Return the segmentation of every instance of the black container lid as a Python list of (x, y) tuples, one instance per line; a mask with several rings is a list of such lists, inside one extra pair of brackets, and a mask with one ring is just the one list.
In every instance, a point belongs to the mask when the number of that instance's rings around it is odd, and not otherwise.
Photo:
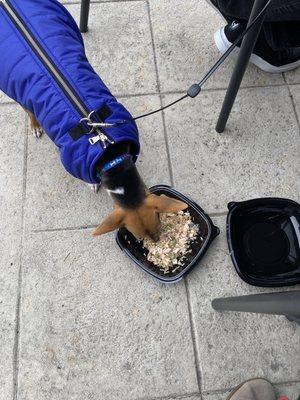
[(228, 204), (229, 211), (227, 219), (227, 237), (229, 249), (233, 263), (240, 277), (249, 284), (266, 287), (286, 286), (300, 283), (300, 205), (294, 201), (286, 199), (276, 198), (262, 198), (241, 202), (233, 202)]

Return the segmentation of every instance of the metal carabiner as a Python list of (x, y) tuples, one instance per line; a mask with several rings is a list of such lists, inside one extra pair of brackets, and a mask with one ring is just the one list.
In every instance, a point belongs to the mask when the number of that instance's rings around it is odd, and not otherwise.
[(98, 128), (105, 128), (114, 127), (118, 124), (114, 123), (95, 122), (92, 122), (91, 118), (93, 114), (94, 112), (95, 114), (95, 110), (92, 110), (88, 116), (89, 117), (85, 117), (80, 120), (80, 123), (84, 122), (91, 128), (90, 132), (86, 133), (89, 134), (94, 133), (97, 129)]

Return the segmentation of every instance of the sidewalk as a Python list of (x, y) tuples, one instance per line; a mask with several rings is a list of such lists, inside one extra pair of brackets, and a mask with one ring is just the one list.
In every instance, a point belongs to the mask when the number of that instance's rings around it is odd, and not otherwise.
[[(102, 238), (91, 238), (92, 230), (112, 208), (111, 200), (103, 190), (95, 196), (86, 185), (68, 176), (60, 164), (58, 154), (46, 136), (39, 140), (30, 135), (27, 118), (21, 108), (0, 94), (0, 124), (2, 131), (0, 150), (0, 210), (1, 214), (0, 247), (0, 342), (0, 400), (201, 400), (225, 400), (231, 388), (251, 377), (264, 377), (275, 383), (278, 392), (296, 400), (300, 393), (300, 328), (283, 317), (232, 313), (217, 313), (211, 307), (211, 299), (218, 297), (272, 291), (251, 287), (242, 282), (234, 271), (227, 249), (225, 226), (227, 202), (265, 196), (285, 197), (300, 201), (300, 69), (284, 75), (269, 75), (249, 66), (225, 133), (219, 136), (214, 129), (233, 65), (229, 60), (210, 81), (197, 99), (185, 101), (164, 113), (139, 121), (142, 151), (138, 166), (148, 185), (167, 183), (188, 194), (209, 213), (221, 232), (201, 264), (185, 280), (175, 285), (161, 285), (134, 267), (117, 248), (112, 234)], [(222, 23), (220, 17), (202, 0), (106, 0), (91, 3), (90, 30), (84, 37), (90, 62), (115, 95), (136, 115), (157, 108), (181, 95), (193, 82), (198, 81), (219, 56), (213, 42), (213, 33)], [(79, 2), (67, 1), (67, 8), (79, 22)]]

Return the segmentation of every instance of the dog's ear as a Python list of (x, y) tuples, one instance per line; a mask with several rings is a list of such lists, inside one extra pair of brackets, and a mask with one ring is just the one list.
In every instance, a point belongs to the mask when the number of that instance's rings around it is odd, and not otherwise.
[(115, 230), (121, 226), (124, 218), (124, 212), (121, 208), (117, 208), (99, 225), (93, 233), (93, 236), (97, 236), (102, 235)]
[(154, 208), (158, 213), (176, 213), (180, 211), (184, 210), (189, 207), (188, 206), (187, 204), (183, 202), (169, 197), (165, 195), (161, 195), (159, 196), (152, 194), (146, 197), (146, 204), (150, 207)]

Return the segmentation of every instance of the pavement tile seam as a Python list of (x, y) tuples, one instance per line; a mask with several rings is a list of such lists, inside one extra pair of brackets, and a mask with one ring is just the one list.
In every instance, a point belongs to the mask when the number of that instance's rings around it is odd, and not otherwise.
[(293, 95), (290, 89), (290, 85), (287, 85), (288, 90), (290, 99), (291, 99), (292, 106), (294, 111), (295, 117), (298, 125), (299, 131), (299, 135), (300, 133), (300, 123), (298, 114), (296, 108), (295, 100)]
[[(221, 394), (225, 394), (235, 389), (235, 387), (229, 387), (231, 388), (227, 388), (215, 390), (202, 391), (202, 395)], [(275, 386), (286, 386), (286, 387), (294, 385), (300, 383), (300, 381), (284, 381), (282, 382), (273, 382), (271, 383)]]
[[(138, 93), (134, 94), (135, 93), (130, 93), (126, 94), (122, 93), (119, 94), (117, 93), (114, 94), (118, 99), (137, 98), (141, 97), (161, 95), (162, 96), (171, 95), (175, 94), (182, 95), (186, 93), (187, 92), (183, 90), (181, 91), (176, 90), (172, 91), (173, 90), (169, 91), (159, 91)], [(297, 86), (300, 84), (298, 83), (290, 83), (286, 84), (273, 84), (275, 85), (251, 86), (241, 87), (240, 90), (261, 88), (284, 87), (290, 87)], [(205, 87), (201, 90), (204, 92), (224, 91), (227, 88), (205, 88)], [(18, 104), (12, 100), (10, 101), (0, 102), (0, 107), (3, 106), (11, 105), (18, 106)], [(130, 1), (135, 1), (133, 0), (127, 0)]]
[(200, 396), (199, 399), (200, 400), (201, 398), (201, 394), (198, 392), (192, 392), (194, 393), (181, 394), (179, 395), (175, 394), (163, 397), (146, 397), (138, 399), (139, 400), (182, 400), (188, 400), (189, 398), (193, 398), (196, 396)]
[(18, 388), (19, 366), (20, 331), (21, 329), (20, 321), (21, 309), (22, 283), (22, 272), (23, 256), (24, 244), (25, 222), (25, 210), (26, 196), (27, 174), (27, 167), (28, 145), (28, 135), (29, 131), (28, 124), (29, 120), (27, 115), (28, 114), (24, 113), (24, 134), (25, 136), (23, 152), (23, 171), (22, 194), (22, 198), (21, 205), (22, 209), (21, 214), (21, 226), (22, 228), (20, 246), (20, 263), (18, 277), (17, 299), (16, 303), (15, 322), (15, 329), (13, 349), (13, 387), (14, 399), (17, 399), (18, 395)]
[[(94, 224), (96, 225), (73, 226), (60, 228), (40, 229), (34, 229), (30, 231), (31, 233), (35, 234), (47, 232), (55, 232), (74, 231), (81, 231), (95, 229), (98, 225)], [(212, 213), (208, 214), (212, 217), (215, 217), (226, 216), (228, 212), (226, 211), (222, 212), (216, 213)]]
[(300, 380), (295, 380), (293, 381), (284, 381), (276, 383), (273, 384), (275, 385), (284, 385), (288, 386), (300, 383)]
[(94, 229), (98, 226), (96, 225), (90, 225), (88, 226), (67, 227), (59, 228), (41, 229), (35, 229), (31, 231), (31, 233), (38, 234), (38, 233), (51, 232), (55, 232), (74, 231), (82, 231), (87, 230)]
[[(187, 281), (185, 279), (185, 285), (189, 317), (189, 322), (190, 328), (193, 347), (195, 366), (198, 387), (201, 394), (201, 378), (199, 368), (199, 358), (197, 352), (197, 348), (195, 340), (195, 334), (193, 326), (190, 301), (188, 293)], [(146, 1), (147, 7), (148, 17), (150, 30), (151, 40), (154, 60), (156, 79), (157, 88), (159, 93), (160, 106), (163, 107), (163, 101), (161, 93), (161, 88), (159, 76), (159, 72), (157, 62), (156, 51), (153, 31), (153, 27), (151, 17), (151, 11), (150, 7), (149, 0)], [(167, 131), (165, 119), (164, 112), (162, 112), (162, 118), (165, 142), (168, 161), (168, 165), (170, 178), (170, 181), (173, 187), (174, 182), (170, 151)]]
[(150, 7), (149, 0), (146, 0), (147, 10), (148, 19), (149, 23), (150, 34), (151, 38), (151, 42), (154, 60), (155, 70), (156, 79), (157, 89), (160, 94), (161, 90), (159, 75), (158, 69), (156, 52), (154, 39), (153, 30), (153, 26), (151, 18), (151, 12)]
[[(171, 185), (174, 186), (174, 176), (172, 167), (171, 156), (170, 152), (168, 136), (167, 129), (166, 125), (164, 112), (162, 112), (162, 119), (164, 135), (165, 143), (166, 147), (166, 151), (167, 155), (169, 172)], [(161, 95), (160, 97), (160, 102), (162, 108), (163, 105), (163, 101)]]
[[(161, 92), (161, 88), (158, 69), (156, 51), (153, 30), (153, 26), (151, 16), (151, 12), (149, 0), (146, 1), (147, 6), (147, 10), (151, 39), (152, 48), (155, 68), (156, 82), (158, 93), (159, 93), (160, 107), (163, 107), (163, 100)], [(169, 172), (170, 180), (172, 186), (174, 181), (171, 159), (167, 130), (166, 126), (164, 113), (162, 111), (162, 121), (163, 125), (164, 137), (166, 148), (167, 157)]]
[(285, 73), (282, 74), (283, 78), (285, 84), (288, 85), (288, 83)]
[[(91, 0), (92, 5), (94, 3), (99, 4), (112, 3), (129, 2), (142, 2), (146, 0)], [(81, 1), (76, 1), (74, 2), (66, 0), (61, 2), (63, 5), (76, 4), (81, 4)]]
[(9, 101), (4, 102), (0, 103), (0, 106), (14, 105), (17, 106), (17, 103)]
[[(115, 96), (120, 99), (124, 99), (133, 97), (139, 97), (155, 95), (161, 94), (161, 96), (163, 96), (175, 94), (182, 95), (186, 94), (186, 90), (169, 90), (165, 91), (159, 90), (161, 91), (153, 92), (148, 92), (133, 94), (135, 93), (124, 94), (120, 94), (116, 93)], [(283, 83), (285, 84), (263, 85), (250, 85), (241, 87), (240, 90), (251, 89), (263, 88), (284, 87), (291, 87), (299, 85), (299, 83), (291, 83), (287, 84)], [(224, 91), (227, 89), (223, 87), (209, 88), (203, 87), (202, 90), (204, 92)], [(5, 103), (8, 104), (10, 103)]]
[[(117, 97), (120, 99), (125, 98), (138, 97), (149, 96), (153, 95), (154, 96), (160, 93), (161, 95), (180, 94), (185, 94), (186, 90), (181, 89), (183, 90), (168, 90), (157, 92), (159, 91), (153, 91), (137, 93), (114, 93), (115, 97)], [(297, 86), (300, 84), (298, 83), (285, 83), (281, 84), (276, 84), (272, 85), (268, 84), (264, 85), (257, 86), (259, 85), (251, 85), (240, 87), (240, 90), (250, 89), (274, 87), (290, 87)], [(227, 89), (223, 87), (206, 88), (205, 85), (202, 89), (202, 91), (210, 92), (217, 91), (223, 91)], [(17, 105), (17, 103), (16, 103), (12, 100), (13, 101), (9, 101), (1, 102), (0, 105), (13, 105), (11, 104)]]
[(215, 217), (226, 216), (228, 212), (229, 211), (225, 210), (223, 211), (210, 213), (209, 215), (212, 217)]
[(202, 392), (202, 381), (200, 365), (201, 365), (200, 360), (200, 353), (199, 355), (196, 339), (196, 334), (195, 323), (193, 317), (191, 298), (189, 290), (188, 282), (186, 278), (184, 278), (187, 299), (189, 318), (190, 326), (192, 341), (194, 353), (196, 374), (199, 391), (201, 394)]
[[(133, 98), (138, 97), (149, 96), (153, 95), (153, 96), (161, 94), (162, 96), (176, 94), (184, 94), (187, 92), (184, 90), (171, 90), (161, 91), (153, 91), (138, 93), (114, 93), (114, 96), (119, 99)], [(240, 90), (251, 89), (255, 88), (282, 87), (291, 87), (299, 85), (299, 83), (292, 83), (276, 84), (276, 83), (272, 85), (268, 84), (264, 85), (250, 85), (241, 87)], [(223, 91), (227, 89), (223, 87), (207, 88), (203, 87), (201, 91)], [(0, 106), (11, 105), (18, 105), (12, 100), (0, 102)], [(127, 0), (130, 1), (137, 1), (135, 0)], [(72, 5), (75, 3), (71, 3)]]
[[(188, 88), (180, 90), (163, 90), (159, 89), (159, 91), (155, 92), (149, 92), (133, 94), (120, 94), (116, 93), (115, 96), (120, 99), (124, 98), (137, 97), (161, 94), (162, 96), (176, 94), (181, 95), (186, 94)], [(241, 87), (240, 88), (239, 90), (251, 89), (264, 88), (283, 87), (292, 86), (296, 86), (300, 84), (294, 83), (284, 83), (280, 84), (276, 83), (275, 84), (257, 85), (249, 85)], [(207, 88), (204, 86), (201, 91), (205, 92), (224, 91), (228, 88), (220, 87)], [(161, 83), (159, 80), (159, 84), (161, 87)], [(191, 84), (192, 86), (192, 81)]]
[(116, 97), (119, 99), (125, 99), (134, 98), (145, 97), (156, 96), (160, 93), (157, 91), (155, 92), (148, 92), (133, 94), (135, 93), (127, 94), (120, 94), (122, 95), (115, 94), (115, 98)]

